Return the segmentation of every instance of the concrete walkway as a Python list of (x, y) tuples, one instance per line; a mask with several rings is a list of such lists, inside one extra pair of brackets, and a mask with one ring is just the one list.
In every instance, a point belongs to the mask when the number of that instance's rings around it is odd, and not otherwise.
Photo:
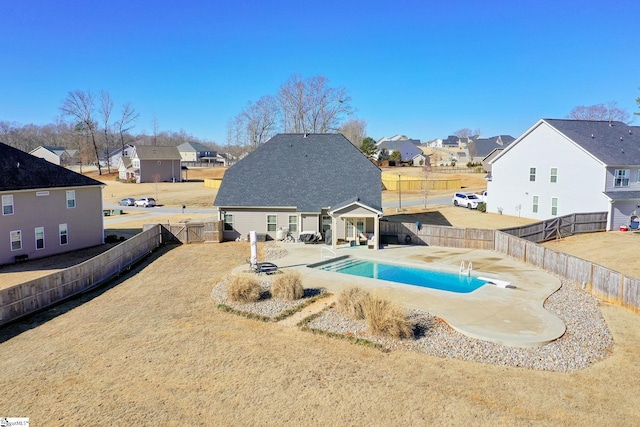
[(349, 255), (354, 257), (450, 272), (458, 274), (461, 261), (474, 263), (472, 276), (509, 281), (516, 288), (501, 288), (489, 283), (470, 293), (457, 293), (319, 270), (306, 266), (321, 261), (321, 256), (331, 255), (324, 245), (305, 245), (301, 243), (283, 244), (290, 254), (284, 258), (275, 261), (281, 270), (294, 269), (301, 273), (304, 286), (308, 288), (324, 288), (336, 295), (346, 287), (359, 286), (375, 292), (410, 309), (423, 310), (442, 318), (453, 328), (468, 336), (509, 346), (522, 347), (533, 347), (542, 345), (561, 337), (566, 330), (564, 323), (556, 316), (543, 308), (544, 300), (561, 286), (560, 280), (551, 274), (527, 264), (519, 262), (493, 251), (421, 246), (390, 246), (378, 251), (369, 250), (364, 247), (337, 249), (336, 256)]

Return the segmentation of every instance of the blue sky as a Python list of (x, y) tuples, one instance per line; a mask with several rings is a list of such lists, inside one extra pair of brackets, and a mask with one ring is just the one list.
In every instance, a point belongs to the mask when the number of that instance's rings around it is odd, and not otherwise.
[(367, 120), (367, 134), (375, 139), (400, 133), (425, 141), (444, 137), (461, 128), (481, 129), (483, 136), (502, 134), (520, 135), (542, 117), (563, 118), (573, 107), (614, 101), (631, 113), (640, 111), (634, 99), (640, 97), (640, 57), (638, 47), (640, 1), (620, 0), (613, 2), (545, 0), (537, 1), (404, 1), (334, 1), (171, 1), (167, 0), (139, 1), (1, 0), (0, 5), (0, 120), (43, 125), (54, 121), (69, 90), (109, 91), (117, 107), (129, 101), (141, 115), (133, 132), (152, 132), (154, 113), (160, 130), (186, 131), (199, 138), (226, 144), (226, 123), (250, 101), (256, 101), (263, 95), (274, 94), (292, 74), (328, 77), (330, 85), (348, 88), (356, 118)]

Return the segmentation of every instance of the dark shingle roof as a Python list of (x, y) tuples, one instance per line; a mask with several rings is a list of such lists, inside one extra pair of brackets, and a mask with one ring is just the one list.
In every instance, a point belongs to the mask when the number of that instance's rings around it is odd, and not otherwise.
[(157, 146), (135, 145), (136, 155), (141, 160), (181, 160), (181, 156), (176, 146)]
[(0, 143), (0, 191), (7, 191), (62, 187), (70, 187), (103, 185), (102, 183), (49, 162), (2, 143)]
[(509, 144), (515, 140), (515, 138), (509, 135), (499, 135), (488, 138), (479, 138), (472, 141), (471, 143), (474, 147), (474, 157), (485, 157), (492, 152), (495, 148), (506, 148)]
[(341, 134), (310, 134), (305, 137), (303, 134), (278, 134), (226, 171), (224, 178), (214, 203), (215, 206), (225, 206), (296, 207), (299, 212), (320, 212), (322, 208), (332, 207), (347, 200), (358, 199), (364, 204), (381, 211), (381, 182), (380, 169), (375, 165)]
[(608, 166), (625, 165), (640, 165), (640, 126), (630, 126), (618, 121), (597, 121), (575, 120), (545, 119), (543, 120), (579, 145), (588, 152)]

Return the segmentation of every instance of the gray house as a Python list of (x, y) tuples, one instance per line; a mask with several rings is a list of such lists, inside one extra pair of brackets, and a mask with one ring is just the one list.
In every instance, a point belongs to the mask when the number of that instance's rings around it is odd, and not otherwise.
[(0, 265), (20, 260), (44, 257), (94, 246), (104, 243), (102, 200), (102, 183), (4, 144), (0, 143), (0, 195), (2, 206), (2, 214), (0, 218)]
[(251, 229), (271, 239), (276, 239), (278, 230), (287, 229), (296, 236), (304, 232), (319, 233), (326, 239), (330, 236), (334, 248), (340, 242), (357, 244), (366, 237), (377, 250), (379, 237), (379, 218), (382, 214), (380, 169), (341, 134), (278, 134), (243, 159), (227, 170), (214, 203), (219, 212), (219, 217), (224, 220), (226, 240), (245, 239)]
[(120, 179), (125, 180), (130, 180), (135, 179), (137, 183), (154, 182), (182, 182), (182, 173), (181, 156), (179, 150), (174, 146), (157, 146), (135, 145), (130, 158), (122, 157), (118, 170)]

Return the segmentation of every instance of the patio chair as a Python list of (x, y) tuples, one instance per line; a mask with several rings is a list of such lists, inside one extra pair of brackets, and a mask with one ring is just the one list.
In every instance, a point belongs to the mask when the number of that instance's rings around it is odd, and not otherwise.
[(251, 268), (255, 273), (259, 275), (263, 273), (267, 274), (268, 275), (276, 273), (278, 269), (277, 265), (274, 264), (270, 262), (260, 262), (253, 265), (252, 264)]

